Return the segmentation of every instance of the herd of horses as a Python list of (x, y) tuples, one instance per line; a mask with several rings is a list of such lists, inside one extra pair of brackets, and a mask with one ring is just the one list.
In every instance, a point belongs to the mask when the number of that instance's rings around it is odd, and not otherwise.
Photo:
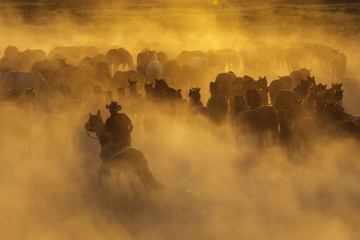
[[(237, 141), (245, 137), (253, 140), (258, 148), (267, 142), (282, 145), (289, 149), (293, 149), (313, 140), (318, 136), (330, 132), (334, 135), (360, 138), (360, 117), (346, 113), (342, 105), (343, 91), (341, 83), (335, 83), (329, 86), (317, 82), (309, 69), (301, 68), (290, 72), (289, 76), (281, 76), (269, 83), (266, 77), (259, 76), (257, 80), (248, 75), (238, 76), (231, 69), (238, 69), (240, 64), (237, 52), (231, 49), (211, 50), (206, 53), (199, 51), (182, 51), (175, 59), (169, 60), (164, 52), (157, 52), (146, 49), (137, 54), (136, 64), (129, 51), (123, 48), (111, 49), (102, 55), (93, 47), (56, 47), (47, 55), (41, 50), (32, 50), (20, 51), (14, 46), (8, 46), (0, 61), (1, 81), (0, 102), (18, 102), (40, 106), (46, 109), (47, 104), (56, 102), (59, 108), (81, 110), (102, 106), (115, 99), (128, 111), (138, 115), (148, 111), (157, 111), (172, 118), (186, 115), (192, 121), (207, 121), (216, 126), (228, 126), (232, 128)], [(153, 189), (160, 189), (161, 185), (150, 172), (143, 154), (134, 148), (128, 148), (117, 155), (116, 159), (104, 160), (103, 166), (99, 171), (99, 177), (106, 173), (106, 166), (117, 169), (127, 169), (128, 179), (133, 179), (135, 175), (140, 178), (146, 188)], [(86, 127), (86, 131), (95, 132), (102, 146), (108, 141), (104, 134), (104, 125), (99, 112), (90, 115)], [(336, 74), (343, 78), (346, 61), (342, 53), (325, 49), (336, 57), (324, 65), (341, 69)], [(209, 87), (210, 95), (205, 106), (202, 101), (200, 90)], [(72, 59), (68, 60), (63, 56), (77, 56), (77, 60)], [(243, 63), (244, 71), (249, 63), (244, 59)], [(186, 90), (186, 98), (183, 97), (182, 90)], [(279, 59), (271, 59), (274, 63)]]

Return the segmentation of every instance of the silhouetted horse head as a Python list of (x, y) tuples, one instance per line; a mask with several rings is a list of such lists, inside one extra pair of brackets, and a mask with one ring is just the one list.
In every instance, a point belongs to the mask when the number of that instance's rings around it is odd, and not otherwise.
[(278, 111), (278, 117), (280, 122), (285, 121), (286, 121), (287, 110), (285, 109), (280, 109), (276, 110)]
[(220, 93), (219, 87), (218, 86), (216, 82), (210, 82), (210, 86), (209, 84), (211, 96), (213, 96)]
[(150, 98), (152, 97), (154, 93), (153, 82), (148, 84), (148, 83), (145, 82), (144, 88), (146, 93), (146, 96)]
[(255, 88), (260, 89), (267, 90), (268, 86), (267, 88), (267, 83), (268, 83), (265, 75), (263, 78), (259, 76), (259, 79), (253, 84), (255, 84)]
[(191, 100), (195, 102), (199, 102), (201, 97), (200, 92), (200, 88), (196, 88), (198, 87), (194, 88), (191, 88), (189, 92), (189, 97)]
[(97, 114), (93, 115), (94, 114), (89, 113), (89, 117), (88, 121), (85, 125), (85, 129), (90, 132), (95, 132), (103, 123), (100, 113), (100, 109), (99, 111), (98, 109)]
[(259, 93), (256, 89), (248, 89), (245, 94), (246, 103), (248, 107), (248, 108), (253, 109), (260, 107), (261, 107), (261, 97)]
[(132, 92), (136, 92), (137, 90), (137, 81), (132, 81), (129, 79), (128, 78), (129, 87), (129, 91)]
[(314, 77), (307, 76), (307, 81), (309, 82), (309, 86), (314, 86), (316, 84), (315, 81), (315, 77), (313, 76)]
[(342, 83), (339, 84), (337, 83), (333, 84), (332, 85), (332, 89), (341, 89), (342, 87)]
[(149, 57), (150, 61), (158, 61), (157, 54), (156, 56), (156, 51), (155, 50), (153, 51), (149, 51), (148, 55), (149, 53)]
[(301, 78), (300, 83), (300, 87), (304, 89), (309, 89), (311, 84), (312, 83), (308, 80), (302, 80)]
[(166, 83), (165, 79), (155, 79), (155, 82), (154, 91), (162, 91), (163, 89), (168, 87), (167, 83)]
[(236, 114), (246, 110), (246, 105), (245, 100), (243, 95), (239, 96), (240, 95), (233, 95), (234, 105), (234, 111), (235, 109), (234, 113)]
[(26, 88), (24, 93), (25, 97), (30, 98), (35, 98), (36, 96), (36, 95), (33, 88)]
[(342, 83), (339, 84), (335, 83), (336, 84), (332, 84), (332, 88), (331, 88), (334, 92), (334, 96), (333, 100), (337, 102), (342, 100), (343, 96)]
[(183, 91), (181, 89), (177, 89), (176, 91), (177, 97), (178, 99), (182, 99), (182, 95), (181, 91)]
[(311, 91), (314, 91), (318, 93), (316, 94), (318, 94), (324, 90), (326, 89), (327, 85), (327, 84), (324, 85), (320, 83), (318, 84), (316, 84), (311, 87)]

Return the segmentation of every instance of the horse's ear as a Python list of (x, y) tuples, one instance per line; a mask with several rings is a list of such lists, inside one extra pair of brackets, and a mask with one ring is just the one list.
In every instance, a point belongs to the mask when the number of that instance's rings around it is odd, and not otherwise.
[(341, 84), (340, 82), (339, 87), (342, 87), (342, 83)]
[(89, 111), (89, 115), (91, 118), (92, 115)]
[(327, 85), (327, 84), (325, 84), (324, 86), (326, 89)]
[(98, 116), (100, 116), (100, 110), (98, 110), (97, 113)]

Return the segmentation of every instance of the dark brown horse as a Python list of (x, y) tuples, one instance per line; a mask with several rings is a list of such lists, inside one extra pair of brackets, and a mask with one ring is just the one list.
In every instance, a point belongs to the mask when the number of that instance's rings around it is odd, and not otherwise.
[(208, 109), (202, 105), (201, 99), (200, 88), (191, 88), (189, 92), (189, 108), (190, 114), (194, 115), (198, 115), (199, 114), (205, 117), (208, 117), (209, 115)]
[[(126, 148), (119, 151), (114, 158), (110, 159), (102, 159), (102, 165), (98, 172), (99, 180), (100, 185), (102, 185), (102, 175), (109, 173), (109, 169), (113, 169), (117, 172), (123, 172), (128, 180), (129, 185), (132, 192), (135, 192), (134, 185), (136, 177), (138, 177), (147, 191), (152, 190), (161, 190), (163, 186), (153, 175), (150, 170), (144, 155), (141, 151), (131, 147)], [(100, 115), (100, 111), (98, 110), (97, 114), (93, 115), (89, 112), (89, 120), (85, 125), (85, 129), (89, 132), (95, 132), (100, 142), (102, 148), (108, 143), (109, 137), (105, 130), (105, 126)]]

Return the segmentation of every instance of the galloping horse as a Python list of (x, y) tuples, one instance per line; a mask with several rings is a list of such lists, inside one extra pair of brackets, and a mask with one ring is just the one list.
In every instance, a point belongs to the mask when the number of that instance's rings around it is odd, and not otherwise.
[[(163, 186), (153, 175), (150, 170), (144, 155), (142, 152), (131, 147), (127, 147), (124, 149), (119, 149), (119, 151), (113, 155), (112, 159), (102, 159), (102, 165), (98, 172), (99, 182), (102, 186), (102, 175), (107, 174), (111, 168), (119, 172), (123, 172), (128, 180), (129, 186), (132, 192), (135, 192), (135, 181), (136, 177), (138, 177), (147, 191), (152, 190), (161, 190)], [(98, 110), (97, 114), (93, 115), (89, 112), (89, 120), (85, 125), (85, 129), (89, 132), (95, 132), (100, 142), (102, 149), (109, 140), (109, 136), (105, 133), (105, 126), (100, 115), (100, 111)]]

